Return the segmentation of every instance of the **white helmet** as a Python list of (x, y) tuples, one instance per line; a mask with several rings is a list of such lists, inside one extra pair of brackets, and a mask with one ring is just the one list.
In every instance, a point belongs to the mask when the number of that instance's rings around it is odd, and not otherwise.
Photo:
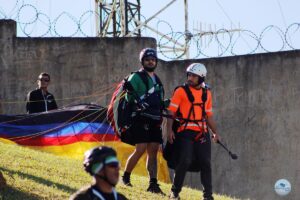
[(207, 71), (205, 65), (200, 63), (193, 63), (189, 65), (186, 71), (188, 73), (192, 73), (201, 77), (206, 77)]

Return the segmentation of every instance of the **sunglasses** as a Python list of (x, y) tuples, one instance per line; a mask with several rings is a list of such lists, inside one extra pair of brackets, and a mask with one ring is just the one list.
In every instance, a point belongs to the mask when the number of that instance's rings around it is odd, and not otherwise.
[(112, 168), (118, 168), (120, 166), (119, 163), (120, 162), (114, 162), (106, 164), (105, 164), (107, 167)]
[(50, 82), (50, 80), (49, 79), (45, 79), (41, 78), (43, 79), (37, 79), (44, 82)]

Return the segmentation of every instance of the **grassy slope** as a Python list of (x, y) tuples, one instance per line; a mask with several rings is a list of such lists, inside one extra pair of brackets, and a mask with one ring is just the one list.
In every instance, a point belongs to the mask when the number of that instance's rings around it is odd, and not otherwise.
[[(0, 142), (0, 170), (3, 174), (7, 182), (8, 186), (1, 190), (0, 191), (0, 200), (20, 200), (53, 199), (57, 200), (62, 199), (66, 199), (79, 188), (84, 185), (88, 185), (92, 178), (83, 171), (81, 161), (53, 155), (28, 149), (19, 146), (6, 144)], [(134, 187), (130, 188), (126, 187), (121, 184), (118, 185), (117, 190), (122, 193), (130, 199), (143, 199), (147, 200), (154, 199), (156, 200), (169, 199), (165, 196), (156, 195), (145, 191), (148, 185), (148, 177), (133, 176), (132, 180)], [(188, 188), (184, 188), (180, 195), (181, 195), (182, 199), (200, 199), (201, 192)], [(169, 193), (171, 185), (162, 183), (162, 189), (167, 195)], [(228, 197), (215, 195), (215, 200), (228, 200), (233, 199)]]

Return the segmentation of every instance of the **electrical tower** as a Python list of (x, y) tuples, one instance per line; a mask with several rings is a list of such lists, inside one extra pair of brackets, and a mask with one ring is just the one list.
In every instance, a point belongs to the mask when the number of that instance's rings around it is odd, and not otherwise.
[(97, 35), (99, 37), (141, 37), (141, 28), (145, 28), (153, 32), (157, 35), (161, 37), (160, 41), (165, 40), (160, 44), (158, 40), (157, 46), (160, 53), (173, 53), (178, 58), (183, 58), (190, 59), (190, 54), (191, 40), (195, 37), (209, 36), (213, 37), (219, 34), (231, 32), (240, 31), (239, 29), (219, 31), (203, 31), (200, 29), (197, 33), (193, 34), (189, 31), (188, 4), (188, 0), (184, 0), (184, 17), (185, 27), (182, 39), (175, 38), (165, 33), (161, 32), (155, 28), (151, 27), (149, 22), (154, 19), (158, 15), (164, 11), (178, 0), (171, 0), (164, 6), (147, 19), (141, 21), (141, 9), (140, 0), (95, 0), (96, 23)]
[(108, 1), (104, 0), (95, 0), (96, 19), (97, 35), (100, 37), (124, 37), (129, 33), (133, 31), (132, 35), (140, 37), (141, 33), (140, 29), (135, 29), (139, 24), (136, 22), (140, 21), (140, 0), (112, 0)]

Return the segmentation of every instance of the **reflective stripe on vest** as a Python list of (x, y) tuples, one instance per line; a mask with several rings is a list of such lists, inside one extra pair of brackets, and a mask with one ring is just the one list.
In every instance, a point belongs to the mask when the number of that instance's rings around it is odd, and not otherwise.
[[(201, 127), (202, 129), (203, 125), (202, 124), (204, 123), (200, 122), (199, 124), (195, 123), (187, 123), (186, 127), (199, 127), (200, 128)], [(206, 122), (204, 125), (205, 130), (207, 127)], [(183, 127), (186, 125), (182, 125)]]

